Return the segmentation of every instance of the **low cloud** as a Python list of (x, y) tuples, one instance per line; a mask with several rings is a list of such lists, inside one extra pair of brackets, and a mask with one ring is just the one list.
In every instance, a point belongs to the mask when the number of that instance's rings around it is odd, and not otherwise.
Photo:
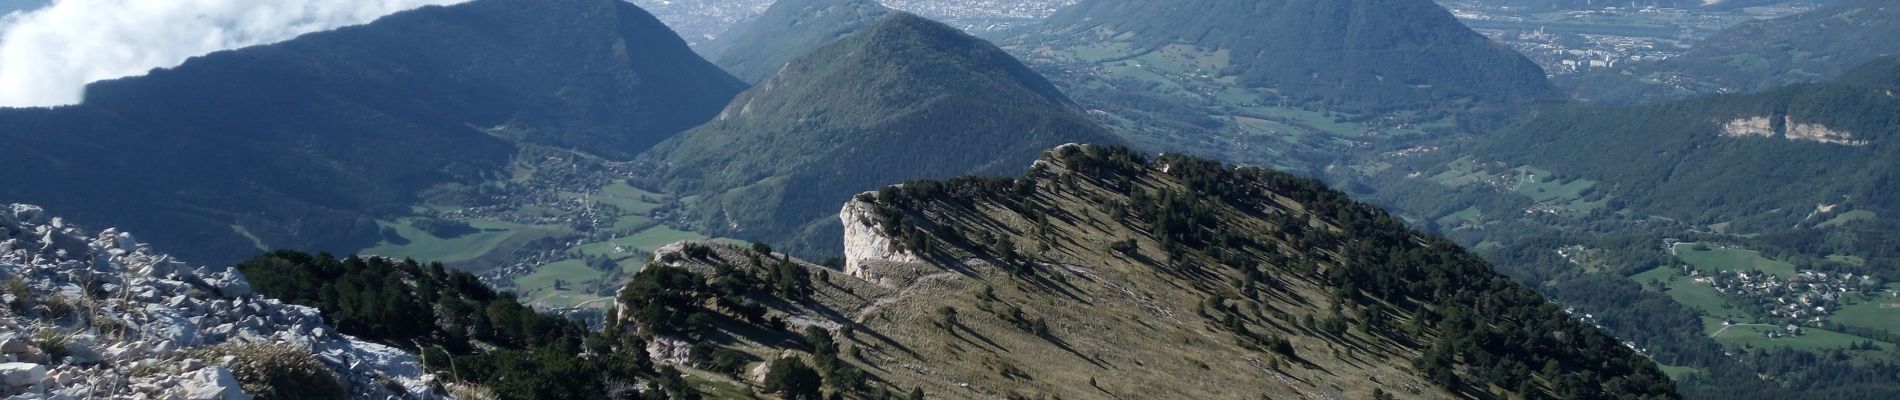
[(30, 11), (14, 13), (0, 20), (0, 107), (42, 107), (80, 103), (84, 84), (95, 81), (144, 74), (154, 68), (176, 66), (188, 58), (220, 50), (280, 42), (302, 34), (365, 23), (386, 15), (423, 6), (459, 3), (468, 0), (55, 0), (51, 5)]

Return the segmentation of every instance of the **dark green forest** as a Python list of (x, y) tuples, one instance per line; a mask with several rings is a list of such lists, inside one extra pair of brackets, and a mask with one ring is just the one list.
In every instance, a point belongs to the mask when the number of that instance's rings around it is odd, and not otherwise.
[(1496, 104), (1527, 103), (1556, 97), (1557, 91), (1545, 78), (1543, 70), (1529, 60), (1467, 28), (1444, 9), (1429, 0), (1274, 0), (1249, 2), (1208, 0), (1184, 1), (1086, 0), (1047, 19), (1037, 41), (1067, 45), (1102, 42), (1098, 29), (1133, 33), (1132, 44), (1138, 48), (1152, 48), (1175, 43), (1186, 43), (1210, 49), (1228, 49), (1234, 54), (1232, 70), (1221, 74), (1238, 76), (1240, 85), (1275, 89), (1296, 104), (1317, 103), (1328, 109), (1375, 113), (1424, 108), (1462, 101)]
[(1093, 122), (1053, 85), (995, 46), (943, 24), (900, 12), (863, 31), (796, 60), (781, 75), (784, 81), (762, 86), (739, 97), (721, 118), (662, 143), (640, 159), (654, 168), (634, 182), (684, 196), (699, 196), (691, 206), (697, 226), (717, 235), (780, 243), (794, 253), (813, 255), (837, 254), (842, 236), (836, 209), (856, 193), (907, 180), (1015, 171), (1032, 162), (1041, 151), (1068, 142), (1119, 142), (1110, 132)]
[[(1758, 94), (1727, 95), (1645, 106), (1609, 107), (1581, 105), (1556, 106), (1541, 110), (1527, 121), (1492, 134), (1473, 152), (1489, 159), (1532, 165), (1603, 182), (1628, 208), (1702, 225), (1731, 221), (1742, 231), (1759, 231), (1801, 225), (1817, 204), (1841, 204), (1850, 208), (1879, 211), (1900, 210), (1891, 193), (1900, 186), (1900, 154), (1896, 154), (1894, 126), (1900, 126), (1900, 100), (1892, 96), (1894, 70), (1900, 59), (1889, 58), (1868, 65), (1839, 82), (1795, 85)], [(1789, 124), (1820, 124), (1831, 130), (1848, 133), (1866, 145), (1847, 145), (1774, 137), (1731, 137), (1724, 134), (1723, 125), (1736, 119), (1767, 118), (1780, 136), (1791, 130)]]
[(486, 0), (449, 7), (430, 7), (389, 16), (374, 23), (307, 35), (288, 42), (209, 54), (144, 76), (92, 83), (82, 104), (54, 109), (0, 109), (0, 138), (23, 158), (0, 172), (0, 196), (12, 201), (59, 205), (69, 217), (112, 224), (149, 235), (170, 251), (195, 260), (232, 263), (263, 247), (353, 251), (376, 243), (376, 220), (407, 215), (419, 192), (438, 184), (482, 182), (505, 176), (510, 159), (522, 144), (580, 149), (609, 158), (626, 159), (669, 136), (710, 119), (744, 84), (697, 56), (661, 22), (629, 3), (605, 0)]
[(871, 26), (893, 11), (873, 0), (784, 0), (773, 2), (770, 8), (750, 22), (738, 25), (706, 45), (703, 51), (711, 60), (736, 76), (749, 82), (762, 82), (770, 78), (792, 61), (830, 43)]

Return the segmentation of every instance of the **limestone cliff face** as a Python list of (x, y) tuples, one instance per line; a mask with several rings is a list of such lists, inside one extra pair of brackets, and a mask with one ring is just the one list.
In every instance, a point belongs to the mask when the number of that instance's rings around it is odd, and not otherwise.
[(1871, 142), (1859, 139), (1852, 133), (1833, 129), (1819, 123), (1798, 123), (1791, 118), (1786, 121), (1787, 130), (1786, 136), (1792, 140), (1806, 140), (1824, 143), (1851, 146), (1865, 146)]
[(1749, 137), (1753, 136), (1766, 137), (1772, 137), (1776, 135), (1773, 122), (1770, 118), (1763, 116), (1757, 117), (1739, 118), (1723, 124), (1722, 129), (1723, 136), (1730, 137)]
[(1721, 129), (1723, 137), (1779, 137), (1787, 140), (1800, 141), (1808, 141), (1847, 146), (1866, 146), (1872, 142), (1857, 137), (1850, 132), (1840, 131), (1818, 123), (1797, 122), (1794, 118), (1786, 116), (1780, 117), (1779, 120), (1765, 116), (1739, 118), (1722, 124)]
[(923, 261), (911, 251), (897, 249), (894, 239), (884, 234), (884, 227), (880, 226), (873, 214), (876, 192), (868, 192), (855, 197), (846, 203), (839, 214), (844, 226), (844, 242), (845, 274), (888, 287), (894, 285), (888, 274), (880, 270), (876, 265), (886, 263), (917, 263)]

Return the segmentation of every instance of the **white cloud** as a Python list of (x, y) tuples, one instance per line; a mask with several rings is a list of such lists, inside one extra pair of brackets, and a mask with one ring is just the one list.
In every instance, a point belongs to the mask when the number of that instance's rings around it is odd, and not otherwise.
[(53, 106), (79, 103), (86, 82), (144, 74), (154, 68), (176, 66), (188, 58), (216, 51), (279, 42), (302, 34), (369, 22), (381, 16), (426, 5), (459, 3), (468, 0), (55, 0), (52, 5), (28, 12), (14, 13), (0, 20), (0, 106), (13, 107)]

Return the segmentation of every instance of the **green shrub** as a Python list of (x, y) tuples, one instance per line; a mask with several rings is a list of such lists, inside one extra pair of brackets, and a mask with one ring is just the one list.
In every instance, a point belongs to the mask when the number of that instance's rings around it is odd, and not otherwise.
[(341, 380), (327, 366), (316, 360), (309, 351), (295, 346), (278, 344), (222, 345), (205, 351), (207, 359), (233, 355), (234, 359), (228, 367), (240, 383), (243, 390), (258, 400), (295, 399), (347, 399)]
[(773, 362), (764, 382), (764, 388), (767, 392), (779, 394), (784, 400), (817, 400), (821, 398), (822, 379), (816, 371), (797, 358), (781, 358)]

